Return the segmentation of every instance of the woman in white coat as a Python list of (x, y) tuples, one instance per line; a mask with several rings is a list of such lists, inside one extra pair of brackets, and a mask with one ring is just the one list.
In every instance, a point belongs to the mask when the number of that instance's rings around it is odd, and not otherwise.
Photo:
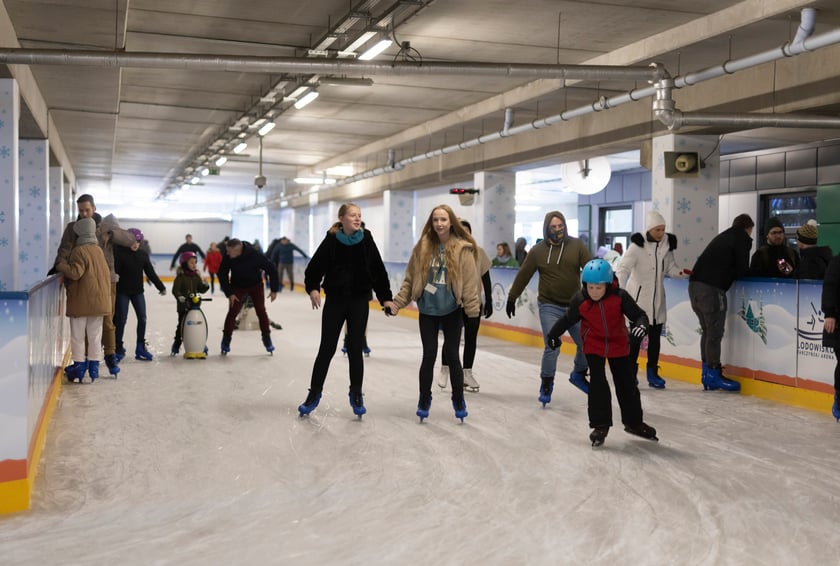
[[(626, 290), (648, 316), (650, 325), (648, 329), (648, 346), (647, 379), (650, 387), (661, 389), (665, 387), (665, 380), (658, 375), (658, 366), (660, 350), (660, 339), (666, 320), (667, 311), (664, 284), (664, 277), (685, 278), (691, 274), (690, 270), (680, 268), (676, 264), (673, 253), (677, 246), (676, 236), (665, 231), (666, 225), (664, 217), (658, 211), (651, 211), (646, 215), (645, 234), (636, 233), (632, 235), (626, 252), (622, 258), (616, 273), (620, 287)], [(638, 358), (641, 342), (637, 340), (631, 340), (630, 358), (636, 373), (638, 369)]]

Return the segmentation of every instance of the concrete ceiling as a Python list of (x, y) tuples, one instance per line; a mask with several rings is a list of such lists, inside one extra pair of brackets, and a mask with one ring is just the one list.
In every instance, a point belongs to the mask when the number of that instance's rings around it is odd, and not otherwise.
[[(505, 107), (514, 109), (514, 124), (522, 124), (644, 85), (623, 81), (569, 82), (486, 76), (403, 75), (372, 76), (373, 86), (327, 85), (322, 74), (319, 98), (299, 111), (283, 100), (299, 85), (320, 78), (310, 75), (198, 70), (187, 64), (184, 69), (39, 65), (30, 66), (81, 190), (94, 193), (101, 202), (137, 203), (161, 197), (174, 210), (232, 212), (283, 194), (292, 195), (306, 189), (291, 181), (298, 175), (316, 173), (334, 165), (350, 165), (354, 174), (386, 165), (390, 156), (401, 159), (502, 129)], [(818, 9), (816, 34), (840, 26), (840, 5), (834, 0), (812, 2), (792, 0), (650, 0), (570, 1), (554, 0), (306, 1), (248, 0), (1, 0), (17, 38), (0, 39), (4, 47), (163, 54), (333, 58), (367, 30), (386, 30), (400, 42), (410, 42), (411, 51), (400, 54), (395, 43), (376, 61), (405, 60), (547, 64), (638, 64), (660, 61), (675, 76), (776, 47), (794, 37), (802, 6)], [(650, 101), (634, 103), (638, 132), (606, 141), (581, 131), (579, 144), (500, 143), (495, 149), (464, 154), (457, 164), (432, 163), (384, 180), (367, 193), (389, 184), (400, 189), (427, 182), (450, 183), (488, 165), (521, 169), (529, 163), (559, 164), (575, 155), (617, 153), (638, 148), (639, 139), (663, 130), (650, 119)], [(721, 147), (726, 153), (839, 137), (835, 130), (766, 130), (727, 134)], [(791, 88), (778, 95), (788, 110), (837, 113), (840, 100), (836, 85)], [(258, 138), (247, 122), (272, 114), (278, 126), (263, 139), (263, 171), (268, 183), (260, 192), (253, 186), (258, 170)], [(224, 153), (230, 157), (217, 176), (206, 176), (188, 191), (173, 191), (192, 175), (191, 167)], [(741, 112), (768, 108), (761, 96), (729, 94)], [(230, 153), (231, 144), (241, 132), (249, 148), (239, 156)], [(22, 133), (36, 136), (35, 122), (24, 108)], [(271, 91), (280, 91), (272, 103), (265, 96)], [(375, 40), (354, 49), (359, 55)], [(719, 101), (717, 111), (731, 102)]]

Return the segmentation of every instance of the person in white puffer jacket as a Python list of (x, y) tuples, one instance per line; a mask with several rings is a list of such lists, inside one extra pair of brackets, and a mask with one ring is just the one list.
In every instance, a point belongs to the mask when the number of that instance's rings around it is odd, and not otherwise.
[[(660, 348), (660, 339), (666, 320), (667, 313), (664, 283), (664, 277), (686, 278), (691, 274), (690, 270), (677, 267), (673, 252), (677, 246), (677, 239), (674, 234), (666, 233), (666, 223), (664, 218), (659, 212), (652, 210), (646, 214), (645, 234), (637, 233), (632, 235), (626, 252), (622, 258), (616, 272), (620, 287), (626, 290), (645, 312), (649, 319), (648, 344), (647, 379), (650, 387), (661, 389), (665, 387), (665, 380), (659, 376), (658, 367)], [(638, 356), (641, 345), (640, 340), (631, 340), (630, 358), (635, 371), (638, 372)]]

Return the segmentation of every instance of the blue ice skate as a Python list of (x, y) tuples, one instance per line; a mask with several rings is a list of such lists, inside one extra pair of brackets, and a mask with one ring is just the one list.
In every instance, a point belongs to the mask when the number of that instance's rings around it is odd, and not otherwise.
[(573, 371), (570, 375), (569, 382), (575, 386), (588, 395), (589, 393), (589, 382), (586, 378), (586, 374), (583, 372), (579, 372)]
[(468, 414), (465, 402), (462, 396), (461, 398), (452, 400), (453, 408), (455, 413), (455, 417), (460, 419), (462, 423)]
[(221, 353), (223, 356), (228, 354), (230, 351), (231, 335), (225, 334), (222, 339), (220, 347)]
[(658, 375), (658, 366), (656, 367), (647, 367), (647, 379), (648, 383), (651, 388), (661, 389), (665, 388), (666, 384), (665, 380)]
[(428, 418), (432, 399), (432, 394), (421, 394), (418, 402), (418, 406), (416, 414), (420, 419), (421, 424), (425, 418)]
[(99, 378), (99, 371), (100, 361), (88, 361), (87, 364), (88, 373), (90, 377), (92, 382)]
[(321, 392), (314, 392), (310, 389), (307, 397), (303, 404), (301, 404), (298, 408), (301, 417), (308, 415), (318, 407), (321, 397)]
[(355, 392), (351, 391), (349, 394), (349, 401), (355, 415), (359, 417), (359, 420), (366, 413), (366, 409), (363, 403), (363, 395), (361, 391)]
[(832, 408), (832, 414), (839, 423), (840, 421), (840, 393), (835, 392), (834, 398), (834, 402)]
[(554, 377), (543, 377), (541, 382), (540, 393), (538, 400), (542, 403), (544, 407), (551, 402), (551, 398), (553, 390), (554, 382)]

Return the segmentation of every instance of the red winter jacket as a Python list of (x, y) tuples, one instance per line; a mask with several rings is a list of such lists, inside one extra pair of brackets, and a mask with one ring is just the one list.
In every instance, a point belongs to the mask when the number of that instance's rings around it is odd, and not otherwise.
[(609, 358), (629, 356), (629, 335), (625, 321), (625, 315), (636, 325), (648, 326), (648, 319), (644, 312), (635, 302), (629, 294), (615, 284), (608, 287), (605, 296), (597, 302), (590, 299), (584, 286), (572, 299), (567, 313), (550, 330), (549, 335), (560, 336), (570, 327), (579, 321), (581, 322), (581, 335), (584, 353)]

